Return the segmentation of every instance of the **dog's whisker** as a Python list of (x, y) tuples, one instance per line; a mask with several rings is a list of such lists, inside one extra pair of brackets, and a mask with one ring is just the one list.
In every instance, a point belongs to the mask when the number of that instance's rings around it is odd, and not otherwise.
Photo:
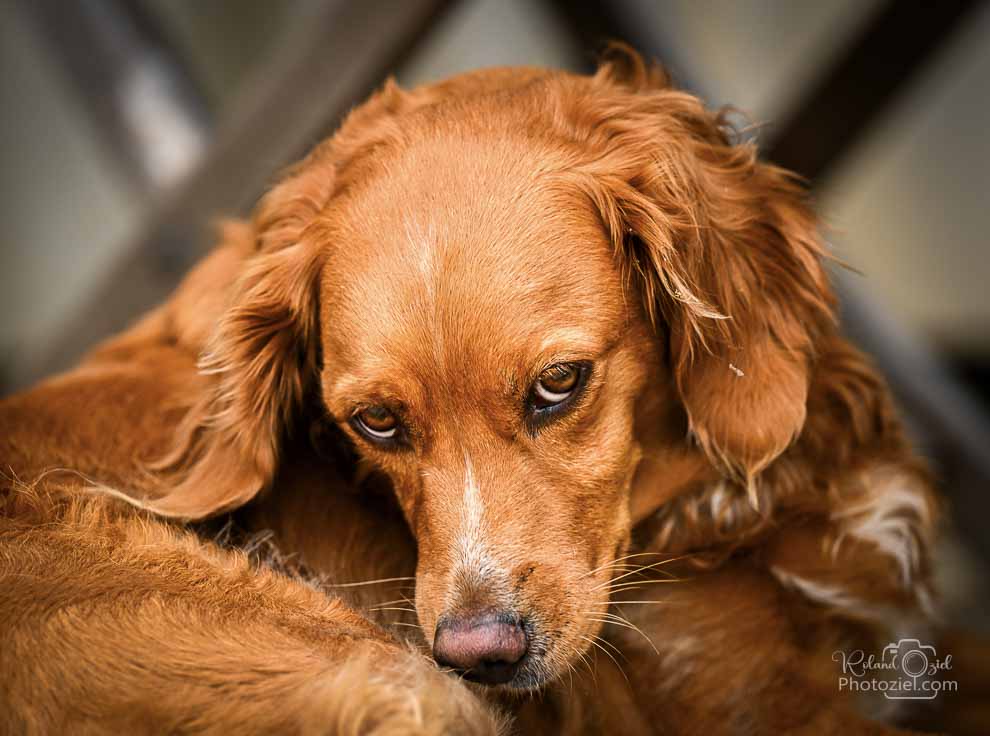
[(596, 640), (609, 647), (617, 654), (621, 657), (628, 662), (628, 660), (619, 648), (615, 644), (600, 636), (595, 636)]
[(602, 613), (596, 614), (605, 618), (593, 618), (592, 620), (618, 624), (623, 625), (629, 624), (623, 617), (610, 613)]
[[(640, 552), (626, 555), (604, 564), (584, 574), (582, 577), (587, 577), (605, 569), (629, 559), (646, 556), (656, 556), (663, 555), (666, 553), (660, 552)], [(682, 555), (681, 558), (685, 556), (687, 555)], [(679, 558), (671, 558), (674, 559), (681, 559)]]
[(626, 585), (642, 585), (663, 584), (682, 583), (694, 580), (694, 577), (665, 577), (661, 579), (652, 578), (632, 580), (620, 582), (616, 585), (614, 580), (612, 584), (615, 587), (620, 587)]
[(597, 675), (592, 665), (591, 661), (586, 654), (575, 647), (574, 651), (587, 668), (595, 686), (597, 689)]
[(569, 662), (566, 662), (567, 671), (569, 680), (569, 687), (568, 692), (569, 696), (573, 697), (574, 687), (574, 671), (575, 669), (573, 663)]
[(348, 583), (341, 583), (329, 584), (325, 587), (332, 588), (347, 588), (364, 586), (368, 585), (381, 584), (393, 582), (401, 582), (415, 580), (415, 578), (411, 576), (406, 576), (402, 577), (395, 577)]
[(611, 599), (612, 595), (616, 593), (624, 593), (633, 591), (641, 589), (639, 585), (629, 585), (607, 590), (606, 592), (609, 593), (610, 597), (609, 603), (616, 602)]
[(605, 592), (612, 594), (639, 589), (641, 586), (671, 584), (684, 582), (688, 579), (673, 579), (671, 580), (652, 580), (638, 581), (621, 584), (615, 587), (610, 588)]
[(656, 654), (660, 653), (653, 641), (637, 626), (626, 619), (615, 614), (606, 613), (608, 614), (600, 614), (608, 617), (607, 619), (603, 618), (602, 619), (592, 618), (592, 620), (596, 620), (602, 623), (606, 623), (615, 625), (635, 631), (643, 637), (650, 645)]
[[(620, 558), (610, 563), (598, 567), (583, 575), (582, 577), (587, 577), (603, 570), (608, 569), (622, 569), (631, 572), (635, 572), (645, 570), (653, 570), (667, 564), (690, 558), (694, 556), (690, 554), (678, 555), (672, 557), (662, 552), (640, 552), (638, 554)], [(631, 557), (650, 556), (658, 556), (658, 555), (666, 558), (648, 565), (641, 565), (637, 563), (623, 562)]]
[(372, 605), (379, 606), (389, 606), (398, 604), (403, 603), (411, 603), (410, 601), (403, 599), (394, 599), (396, 600), (385, 601), (379, 602)]
[(626, 574), (610, 581), (605, 582), (592, 589), (592, 592), (603, 590), (608, 591), (614, 591), (626, 586), (674, 583), (691, 581), (695, 578), (686, 578), (667, 575), (660, 579), (650, 576), (643, 576), (642, 578), (632, 579), (623, 581), (622, 578), (628, 577)]
[(671, 558), (648, 565), (642, 566), (636, 569), (622, 574), (617, 577), (612, 579), (608, 582), (598, 586), (600, 588), (607, 584), (614, 583), (635, 574), (649, 570), (653, 570), (658, 567), (683, 558), (687, 556), (682, 556), (679, 558)]
[(629, 680), (623, 668), (612, 654), (600, 644), (596, 641), (597, 637), (591, 638), (582, 635), (581, 638), (597, 648), (602, 652), (613, 662), (628, 684)]
[[(669, 581), (686, 580), (690, 578), (682, 578), (675, 575), (664, 570), (656, 570), (650, 565), (644, 565), (633, 570), (629, 570), (609, 580), (603, 581), (596, 586), (591, 590), (600, 590), (617, 585), (634, 584), (654, 579), (659, 575)], [(635, 576), (636, 579), (626, 580)]]
[(416, 610), (403, 607), (387, 606), (382, 606), (369, 609), (367, 610), (376, 612), (381, 611), (399, 611), (416, 614)]

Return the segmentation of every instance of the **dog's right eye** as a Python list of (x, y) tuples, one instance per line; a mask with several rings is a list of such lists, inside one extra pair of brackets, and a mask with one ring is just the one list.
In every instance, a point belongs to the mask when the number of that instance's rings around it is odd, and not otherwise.
[(396, 440), (400, 429), (399, 420), (391, 410), (381, 406), (373, 406), (358, 411), (352, 416), (351, 423), (356, 430), (372, 441), (383, 442), (388, 442)]
[(580, 374), (579, 366), (569, 363), (554, 364), (542, 372), (533, 385), (533, 403), (536, 408), (547, 408), (561, 403), (570, 397), (578, 385)]
[(540, 425), (565, 411), (572, 406), (581, 393), (587, 381), (591, 366), (588, 362), (557, 363), (545, 369), (533, 383), (527, 402), (529, 420), (534, 430)]

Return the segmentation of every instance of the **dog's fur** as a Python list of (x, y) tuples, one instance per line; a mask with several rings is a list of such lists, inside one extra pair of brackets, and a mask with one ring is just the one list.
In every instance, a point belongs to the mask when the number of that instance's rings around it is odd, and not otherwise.
[[(64, 374), (0, 404), (2, 464), (9, 469), (0, 521), (0, 697), (7, 731), (41, 733), (70, 727), (193, 731), (490, 732), (506, 717), (522, 732), (887, 733), (836, 687), (832, 649), (887, 642), (896, 627), (923, 621), (932, 595), (929, 558), (936, 518), (936, 496), (903, 435), (884, 382), (837, 330), (816, 220), (795, 178), (758, 160), (724, 120), (632, 55), (620, 54), (590, 77), (531, 69), (487, 70), (407, 92), (389, 83), (266, 195), (250, 222), (225, 225), (222, 244), (189, 275), (172, 299)], [(510, 686), (485, 691), (442, 674), (412, 649), (429, 643), (442, 616), (494, 607), (522, 613), (531, 650)], [(593, 364), (586, 388), (569, 412), (537, 430), (522, 418), (528, 389), (544, 366), (578, 360)], [(186, 522), (232, 513), (239, 531), (269, 530), (293, 569), (276, 571), (216, 542), (208, 525), (184, 531)], [(359, 436), (347, 421), (358, 408), (383, 403), (395, 408), (408, 427), (409, 447), (385, 451)]]

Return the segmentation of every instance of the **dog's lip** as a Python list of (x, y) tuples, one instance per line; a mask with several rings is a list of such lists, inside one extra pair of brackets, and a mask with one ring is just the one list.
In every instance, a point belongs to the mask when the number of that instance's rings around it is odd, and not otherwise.
[(483, 688), (488, 691), (497, 691), (519, 693), (532, 692), (538, 690), (554, 679), (553, 677), (547, 677), (538, 667), (534, 666), (534, 658), (528, 652), (520, 661), (514, 676), (504, 682), (494, 683), (486, 683), (473, 680), (465, 674), (463, 678), (470, 682), (476, 687)]
[(473, 678), (473, 670), (468, 670), (460, 674), (464, 679), (477, 685), (492, 689), (497, 689), (501, 688), (513, 690), (520, 689), (529, 689), (527, 688), (520, 688), (514, 684), (526, 670), (530, 665), (530, 656), (527, 652), (519, 661), (515, 666), (515, 671), (513, 675), (503, 681), (491, 681), (487, 682)]

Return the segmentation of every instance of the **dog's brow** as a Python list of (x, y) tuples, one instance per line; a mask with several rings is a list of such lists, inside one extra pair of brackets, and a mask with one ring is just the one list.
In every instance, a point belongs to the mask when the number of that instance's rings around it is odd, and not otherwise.
[(573, 349), (594, 350), (598, 348), (600, 341), (584, 330), (578, 327), (568, 327), (554, 330), (542, 340), (539, 346), (539, 352), (543, 353), (556, 349)]
[(350, 375), (346, 376), (339, 376), (330, 381), (327, 387), (326, 398), (332, 400), (339, 397), (352, 397), (363, 393), (365, 387), (363, 382), (357, 376)]
[(349, 374), (332, 378), (325, 387), (324, 400), (332, 410), (339, 410), (358, 401), (371, 399), (403, 403), (408, 397), (398, 395), (388, 385), (376, 380), (366, 380), (357, 375)]

